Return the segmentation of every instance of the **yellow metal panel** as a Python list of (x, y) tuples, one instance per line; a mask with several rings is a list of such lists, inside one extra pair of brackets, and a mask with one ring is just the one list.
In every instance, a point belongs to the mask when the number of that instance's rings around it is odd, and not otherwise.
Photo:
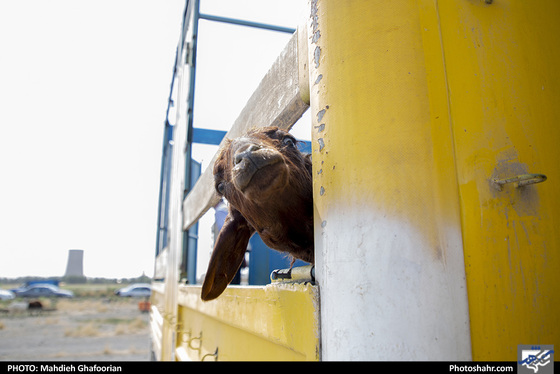
[[(150, 300), (151, 305), (150, 320), (150, 325), (151, 331), (150, 335), (152, 344), (152, 350), (157, 360), (165, 360), (163, 353), (166, 345), (169, 346), (173, 338), (173, 334), (175, 326), (175, 322), (171, 316), (165, 311), (165, 284), (161, 282), (152, 282), (152, 294)], [(164, 333), (166, 329), (171, 332), (171, 336), (168, 335), (166, 340)]]
[(177, 344), (193, 360), (270, 360), (319, 360), (318, 306), (318, 292), (316, 287), (308, 284), (274, 284), (263, 287), (240, 287), (230, 286), (218, 299), (208, 302), (200, 301), (200, 286), (182, 286), (179, 290), (179, 314)]
[[(481, 1), (461, 1), (438, 1), (449, 89), (460, 189), (462, 217), (472, 336), (473, 358), (480, 360), (516, 360), (517, 344), (560, 344), (560, 200), (558, 196), (560, 189), (560, 52), (557, 38), (560, 33), (560, 2), (553, 0), (535, 2), (495, 0), (491, 5)], [(511, 184), (505, 185), (501, 191), (490, 181), (494, 178), (507, 178), (526, 173), (541, 173), (548, 176), (547, 182), (518, 188)]]
[[(461, 278), (465, 270), (473, 360), (516, 360), (517, 344), (560, 344), (560, 198), (560, 49), (556, 40), (560, 32), (560, 2), (553, 0), (537, 2), (494, 0), (343, 1), (311, 0), (310, 49), (310, 89), (313, 120), (313, 147), (317, 277), (321, 286), (322, 344), (329, 357), (425, 358), (467, 354), (465, 347), (438, 329), (438, 318), (447, 326), (460, 326), (463, 312)], [(510, 178), (529, 173), (545, 174), (549, 179), (542, 183), (518, 187), (513, 183), (497, 186), (492, 180)], [(403, 309), (414, 314), (415, 325), (406, 330), (395, 321)], [(464, 253), (464, 269), (458, 270), (457, 252)], [(352, 316), (372, 316), (353, 327)], [(424, 351), (417, 339), (421, 336), (430, 351)], [(465, 330), (457, 329), (456, 337), (462, 341)]]
[(324, 0), (311, 2), (310, 49), (310, 88), (313, 125), (313, 148), (316, 262), (317, 277), (321, 290), (322, 348), (325, 359), (399, 360), (403, 359), (470, 360), (470, 340), (458, 194), (446, 86), (437, 16), (432, 8), (420, 10), (420, 3), (415, 1)]
[[(428, 52), (436, 54), (425, 56), (423, 49), (422, 26), (417, 3), (408, 1), (348, 1), (346, 6), (339, 1), (319, 3), (325, 18), (320, 41), (331, 45), (320, 47), (319, 67), (310, 82), (317, 81), (317, 74), (322, 73), (319, 83), (313, 85), (311, 90), (316, 91), (320, 104), (314, 114), (314, 162), (317, 172), (314, 181), (316, 204), (320, 215), (323, 208), (337, 200), (349, 204), (380, 209), (401, 219), (413, 222), (432, 243), (438, 240), (438, 226), (429, 217), (448, 223), (458, 219), (457, 184), (453, 177), (455, 169), (444, 79), (441, 64), (442, 51), (439, 47), (439, 33), (434, 36), (436, 45)], [(426, 58), (435, 65), (426, 67)]]

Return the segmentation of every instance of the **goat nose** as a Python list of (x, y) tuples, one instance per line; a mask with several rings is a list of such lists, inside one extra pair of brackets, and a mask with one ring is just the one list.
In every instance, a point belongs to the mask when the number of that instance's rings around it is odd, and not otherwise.
[(250, 145), (241, 149), (237, 151), (235, 155), (234, 160), (235, 165), (239, 164), (243, 159), (248, 157), (249, 156), (254, 152), (260, 149), (261, 147), (255, 144), (250, 144)]

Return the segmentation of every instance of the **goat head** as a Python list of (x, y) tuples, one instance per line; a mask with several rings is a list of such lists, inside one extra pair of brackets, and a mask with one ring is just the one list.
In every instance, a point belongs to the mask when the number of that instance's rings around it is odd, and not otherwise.
[(292, 135), (275, 127), (253, 129), (244, 136), (226, 142), (213, 166), (215, 190), (229, 201), (229, 213), (217, 238), (203, 285), (201, 299), (210, 300), (219, 296), (231, 281), (242, 263), (249, 239), (257, 231), (264, 243), (276, 250), (289, 253), (293, 258), (313, 263), (314, 259), (313, 240), (313, 214), (311, 157), (300, 152), (297, 148), (297, 141)]

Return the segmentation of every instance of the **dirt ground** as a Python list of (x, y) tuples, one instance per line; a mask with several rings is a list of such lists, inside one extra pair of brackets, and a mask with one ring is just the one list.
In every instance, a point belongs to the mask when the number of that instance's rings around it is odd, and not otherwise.
[(86, 299), (54, 300), (48, 307), (54, 310), (31, 314), (27, 311), (17, 311), (5, 312), (0, 315), (0, 360), (7, 361), (143, 361), (150, 360), (149, 314), (140, 312), (138, 305), (139, 299), (111, 299)]

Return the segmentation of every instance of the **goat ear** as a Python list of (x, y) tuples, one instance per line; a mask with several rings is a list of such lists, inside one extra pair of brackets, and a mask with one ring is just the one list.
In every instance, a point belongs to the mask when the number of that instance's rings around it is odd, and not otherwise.
[(238, 210), (231, 208), (222, 228), (217, 238), (215, 246), (211, 256), (208, 268), (202, 288), (201, 296), (202, 300), (207, 301), (217, 298), (225, 289), (232, 280), (237, 272), (243, 261), (249, 239), (255, 231), (248, 223)]

